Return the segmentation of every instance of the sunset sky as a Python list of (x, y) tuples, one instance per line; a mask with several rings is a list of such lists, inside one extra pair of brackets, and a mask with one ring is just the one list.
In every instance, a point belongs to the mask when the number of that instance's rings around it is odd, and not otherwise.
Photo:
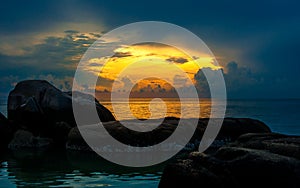
[[(169, 66), (165, 63), (175, 64), (186, 71), (189, 77), (200, 86), (202, 82), (198, 67), (210, 67), (214, 70), (223, 69), (229, 98), (300, 98), (300, 84), (299, 80), (300, 68), (299, 56), (300, 36), (300, 14), (299, 10), (300, 2), (296, 1), (260, 1), (256, 0), (247, 2), (243, 1), (176, 1), (172, 2), (152, 1), (146, 3), (142, 1), (132, 1), (128, 2), (118, 1), (69, 1), (65, 0), (57, 1), (12, 1), (1, 2), (0, 13), (0, 95), (5, 97), (18, 81), (26, 79), (46, 79), (61, 89), (70, 91), (75, 70), (82, 56), (91, 44), (105, 33), (120, 26), (134, 22), (151, 20), (169, 22), (183, 27), (194, 33), (206, 43), (213, 53), (220, 66), (215, 66), (213, 57), (203, 55), (197, 60), (193, 60), (181, 52), (171, 47), (157, 44), (142, 44), (115, 49), (115, 54), (109, 61), (99, 79), (98, 91), (106, 89), (123, 67), (142, 58), (155, 59), (155, 63), (161, 63), (160, 71), (164, 72)], [(152, 89), (171, 89), (168, 85), (154, 79), (142, 82), (136, 87), (136, 91), (145, 90), (150, 83)], [(92, 59), (86, 68), (97, 73), (100, 65), (103, 60), (99, 59)], [(170, 78), (174, 84), (178, 84), (183, 87), (189, 87), (183, 79), (174, 73)], [(131, 79), (120, 80), (120, 89)]]

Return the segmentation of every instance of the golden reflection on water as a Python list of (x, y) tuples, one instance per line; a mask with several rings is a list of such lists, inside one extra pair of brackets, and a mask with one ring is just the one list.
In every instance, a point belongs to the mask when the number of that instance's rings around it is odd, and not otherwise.
[[(209, 118), (211, 113), (211, 99), (193, 99), (189, 98), (180, 100), (176, 98), (161, 98), (162, 101), (156, 100), (152, 101), (151, 102), (152, 98), (131, 98), (129, 104), (130, 109), (132, 114), (119, 112), (119, 116), (115, 118), (121, 120), (132, 119), (132, 115), (136, 118), (141, 119), (158, 118), (162, 118), (168, 116), (168, 117), (189, 118)], [(118, 109), (125, 109), (128, 104), (124, 100), (120, 99), (116, 101), (115, 100), (114, 105), (116, 105)], [(101, 101), (101, 103), (107, 108), (115, 115), (113, 108), (112, 103), (108, 101)], [(200, 114), (195, 113), (198, 107), (200, 102)], [(181, 107), (185, 113), (185, 117), (181, 117)]]

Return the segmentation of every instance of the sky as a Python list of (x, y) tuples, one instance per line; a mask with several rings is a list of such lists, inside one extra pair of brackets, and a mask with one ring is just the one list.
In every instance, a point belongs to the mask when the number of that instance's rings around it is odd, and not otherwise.
[[(69, 1), (65, 0), (55, 1), (11, 1), (1, 2), (0, 13), (0, 94), (4, 96), (11, 90), (18, 81), (29, 79), (45, 79), (52, 83), (59, 88), (70, 91), (75, 70), (82, 56), (91, 44), (104, 34), (111, 30), (126, 24), (141, 21), (158, 21), (169, 22), (188, 29), (202, 39), (210, 49), (224, 72), (227, 94), (229, 98), (300, 98), (300, 85), (299, 81), (300, 69), (299, 61), (300, 47), (300, 2), (291, 0), (279, 1), (275, 0), (264, 1), (260, 0), (244, 1), (237, 0), (205, 1), (132, 1), (128, 2), (122, 1), (101, 1), (79, 0)], [(200, 88), (204, 85), (201, 71), (194, 69), (194, 81)], [(109, 80), (100, 78), (99, 82), (103, 84)], [(129, 80), (122, 80), (124, 85)], [(179, 78), (175, 83), (181, 83)]]

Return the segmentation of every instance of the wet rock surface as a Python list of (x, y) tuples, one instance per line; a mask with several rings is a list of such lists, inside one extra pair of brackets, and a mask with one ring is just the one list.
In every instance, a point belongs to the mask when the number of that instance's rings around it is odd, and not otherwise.
[[(191, 128), (187, 126), (177, 127), (179, 119), (169, 117), (164, 119), (161, 124), (151, 131), (147, 132), (138, 132), (130, 129), (124, 126), (118, 121), (110, 122), (106, 122), (102, 124), (110, 135), (103, 134), (97, 130), (97, 125), (93, 125), (85, 126), (81, 128), (84, 132), (86, 130), (91, 138), (95, 135), (102, 137), (109, 136), (113, 136), (117, 140), (127, 145), (143, 147), (147, 146), (151, 146), (162, 142), (170, 137), (176, 129), (187, 129)], [(216, 148), (220, 147), (226, 143), (234, 141), (236, 138), (244, 133), (250, 132), (257, 133), (267, 133), (271, 130), (263, 123), (259, 121), (251, 119), (245, 118), (225, 118), (221, 129), (215, 141), (212, 146)], [(198, 120), (198, 124), (192, 137), (189, 143), (185, 148), (185, 150), (197, 150), (202, 137), (206, 128), (209, 119), (204, 118)], [(70, 148), (78, 149), (82, 148), (86, 149), (88, 147), (85, 142), (82, 138), (80, 133), (77, 127), (71, 129), (71, 131), (68, 137), (67, 145), (69, 149)], [(128, 120), (126, 123), (130, 124), (131, 127), (146, 126), (148, 125), (146, 123), (133, 121)], [(178, 139), (184, 139), (186, 135), (182, 135)], [(246, 126), (243, 125), (244, 122), (247, 122)], [(177, 140), (179, 143), (181, 142)], [(236, 131), (229, 131), (234, 130)]]
[(299, 146), (300, 137), (294, 136), (289, 136), (272, 133), (266, 133), (264, 134), (246, 134), (238, 138), (236, 142), (220, 148), (214, 154), (208, 155), (197, 152), (190, 153), (187, 157), (180, 159), (173, 163), (168, 165), (165, 169), (159, 187), (169, 187), (174, 184), (177, 187), (189, 186), (232, 187), (300, 187), (300, 175)]

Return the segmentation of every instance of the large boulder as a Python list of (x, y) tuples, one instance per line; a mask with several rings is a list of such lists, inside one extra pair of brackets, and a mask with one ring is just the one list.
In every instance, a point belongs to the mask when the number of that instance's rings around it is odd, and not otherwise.
[[(215, 139), (215, 140), (210, 147), (210, 149), (214, 150), (226, 144), (233, 142), (240, 136), (247, 133), (270, 133), (271, 129), (264, 123), (258, 120), (250, 118), (224, 118), (223, 121), (221, 128)], [(190, 146), (195, 147), (193, 148), (198, 149), (199, 144), (204, 133), (207, 127), (209, 121), (211, 121), (213, 127), (216, 122), (219, 122), (219, 119), (200, 118), (198, 121), (198, 124), (193, 136), (192, 137), (190, 141)], [(176, 125), (178, 125), (179, 119), (177, 118), (176, 118), (169, 117), (165, 118), (164, 123), (168, 124), (175, 125), (175, 127), (172, 131), (176, 128)]]
[(235, 143), (222, 147), (213, 154), (209, 155), (197, 152), (193, 152), (187, 157), (180, 159), (173, 163), (168, 165), (165, 169), (162, 176), (159, 187), (183, 187), (183, 186), (190, 187), (252, 187), (300, 187), (300, 175), (299, 146), (300, 137), (292, 136), (287, 136), (275, 134), (248, 134), (239, 138)]
[(5, 149), (7, 149), (7, 146), (9, 142), (12, 138), (13, 134), (13, 129), (9, 122), (6, 118), (1, 112), (0, 114), (0, 150)]
[[(147, 132), (140, 132), (134, 131), (124, 126), (118, 121), (112, 122), (107, 122), (103, 123), (103, 125), (111, 136), (112, 136), (119, 141), (127, 145), (143, 147), (150, 146), (160, 143), (172, 135), (175, 130), (179, 128), (178, 126), (179, 119), (170, 117), (166, 117), (161, 124), (151, 131)], [(237, 137), (245, 133), (266, 133), (270, 132), (270, 128), (263, 123), (257, 120), (244, 118), (225, 118), (221, 130), (211, 148), (218, 148), (227, 143), (236, 140)], [(198, 125), (189, 143), (185, 146), (184, 150), (186, 151), (197, 150), (202, 137), (207, 126), (208, 120), (207, 118), (198, 120)], [(86, 150), (90, 149), (82, 138), (77, 126), (70, 131), (68, 138), (67, 145), (67, 149)], [(91, 139), (98, 136), (102, 137), (106, 135), (100, 135), (95, 131), (98, 125), (88, 125), (81, 128), (89, 132)], [(132, 127), (147, 126), (147, 122), (137, 122), (130, 120), (126, 120), (128, 121), (124, 121)], [(181, 129), (188, 129), (188, 126), (182, 126)]]
[[(13, 121), (20, 125), (24, 129), (28, 130), (36, 135), (47, 132), (52, 129), (52, 125), (53, 125), (57, 122), (65, 122), (71, 126), (71, 127), (75, 127), (76, 125), (73, 114), (72, 105), (72, 96), (68, 93), (63, 92), (56, 88), (48, 82), (43, 80), (26, 80), (18, 83), (14, 89), (10, 93), (8, 99), (8, 119)], [(96, 99), (90, 100), (92, 98), (86, 94), (80, 94), (78, 91), (78, 95), (76, 95), (78, 103), (80, 103), (81, 99), (85, 99), (84, 105), (95, 105), (100, 119), (104, 122), (109, 121), (114, 121), (115, 119), (111, 112), (99, 103)]]
[[(152, 131), (146, 132), (140, 132), (134, 131), (124, 126), (118, 121), (113, 122), (107, 122), (103, 123), (103, 125), (107, 131), (108, 131), (109, 135), (97, 132), (97, 127), (100, 125), (89, 125), (81, 127), (82, 131), (87, 131), (90, 135), (90, 139), (95, 139), (99, 138), (104, 139), (110, 135), (120, 142), (121, 142), (127, 145), (142, 147), (151, 146), (159, 143), (163, 141), (169, 137), (177, 127), (171, 124), (163, 123), (156, 128)], [(77, 150), (90, 150), (89, 146), (85, 142), (82, 137), (77, 127), (73, 127), (69, 133), (68, 138), (67, 145), (66, 149)], [(127, 122), (130, 122), (132, 127), (134, 126), (138, 127), (139, 126), (147, 126), (147, 123), (140, 122), (136, 122), (128, 120)]]
[[(258, 120), (250, 118), (224, 118), (222, 125), (222, 126), (218, 135), (218, 140), (221, 140), (234, 141), (240, 136), (247, 133), (270, 133), (271, 129), (264, 123)], [(209, 119), (210, 118), (202, 118), (204, 119), (199, 119), (198, 128), (204, 128), (205, 129), (208, 123)], [(200, 129), (199, 129), (201, 133), (204, 130)]]

